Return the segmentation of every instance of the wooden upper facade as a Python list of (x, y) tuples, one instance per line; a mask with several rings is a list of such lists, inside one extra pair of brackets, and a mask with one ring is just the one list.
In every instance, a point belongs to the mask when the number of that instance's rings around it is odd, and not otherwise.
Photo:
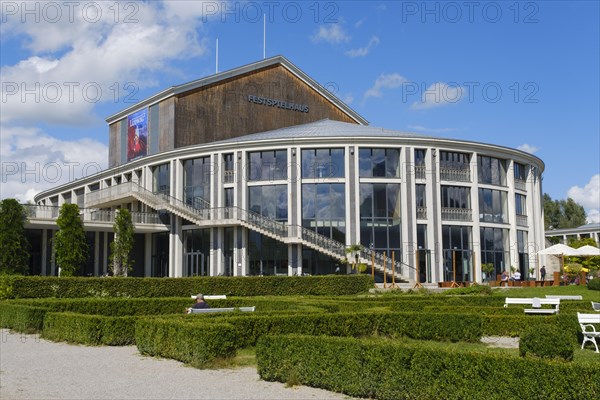
[(279, 56), (168, 89), (125, 110), (108, 118), (109, 128), (109, 168), (127, 163), (128, 116), (147, 108), (147, 155), (159, 153), (177, 148), (229, 139), (255, 133), (327, 119), (365, 125), (367, 121), (283, 57)]

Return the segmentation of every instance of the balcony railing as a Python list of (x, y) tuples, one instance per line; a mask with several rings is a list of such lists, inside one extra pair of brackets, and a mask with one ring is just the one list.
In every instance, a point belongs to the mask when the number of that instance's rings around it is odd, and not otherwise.
[(417, 207), (416, 212), (416, 217), (417, 219), (426, 220), (427, 218), (427, 208), (425, 207)]
[(235, 172), (232, 170), (227, 170), (225, 171), (224, 172), (224, 183), (233, 183), (235, 180)]
[[(59, 215), (60, 207), (56, 206), (24, 205), (28, 219), (36, 219), (55, 220)], [(80, 209), (80, 215), (84, 222), (104, 222), (113, 223), (115, 219), (117, 211), (108, 210), (88, 209), (82, 208), (84, 209)], [(132, 222), (135, 224), (161, 224), (161, 223), (158, 213), (135, 212), (131, 212)]]
[(516, 224), (519, 226), (527, 227), (528, 225), (528, 219), (526, 215), (517, 215), (516, 218)]
[(524, 180), (519, 179), (515, 179), (515, 189), (522, 190), (522, 191), (526, 191), (526, 181)]
[(419, 165), (415, 166), (415, 179), (426, 179), (426, 167), (423, 165)]
[(440, 170), (440, 179), (446, 181), (470, 182), (471, 182), (471, 173), (470, 169), (461, 169), (441, 167)]
[(441, 208), (441, 216), (442, 220), (447, 221), (472, 221), (472, 209), (454, 208)]

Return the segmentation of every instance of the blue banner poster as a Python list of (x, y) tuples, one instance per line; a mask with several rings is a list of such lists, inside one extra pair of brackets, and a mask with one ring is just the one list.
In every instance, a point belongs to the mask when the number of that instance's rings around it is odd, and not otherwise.
[(147, 155), (147, 109), (144, 109), (128, 116), (128, 128), (127, 161)]

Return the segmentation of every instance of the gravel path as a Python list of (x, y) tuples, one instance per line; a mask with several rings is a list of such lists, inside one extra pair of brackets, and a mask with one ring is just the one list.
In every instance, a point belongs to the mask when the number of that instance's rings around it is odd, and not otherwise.
[(41, 339), (35, 335), (23, 335), (3, 329), (0, 333), (0, 400), (68, 399), (79, 400), (130, 399), (347, 399), (347, 396), (307, 387), (286, 388), (284, 384), (261, 381), (254, 368), (244, 368), (229, 370), (201, 370), (189, 367), (177, 361), (140, 356), (135, 346), (119, 347), (90, 347), (51, 342)]

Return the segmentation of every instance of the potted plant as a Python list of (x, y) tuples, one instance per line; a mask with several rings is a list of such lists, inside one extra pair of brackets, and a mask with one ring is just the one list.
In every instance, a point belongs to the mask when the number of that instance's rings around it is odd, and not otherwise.
[(481, 268), (483, 276), (483, 280), (487, 281), (489, 282), (493, 280), (492, 277), (493, 271), (494, 273), (495, 268), (493, 263), (485, 263), (481, 265)]

